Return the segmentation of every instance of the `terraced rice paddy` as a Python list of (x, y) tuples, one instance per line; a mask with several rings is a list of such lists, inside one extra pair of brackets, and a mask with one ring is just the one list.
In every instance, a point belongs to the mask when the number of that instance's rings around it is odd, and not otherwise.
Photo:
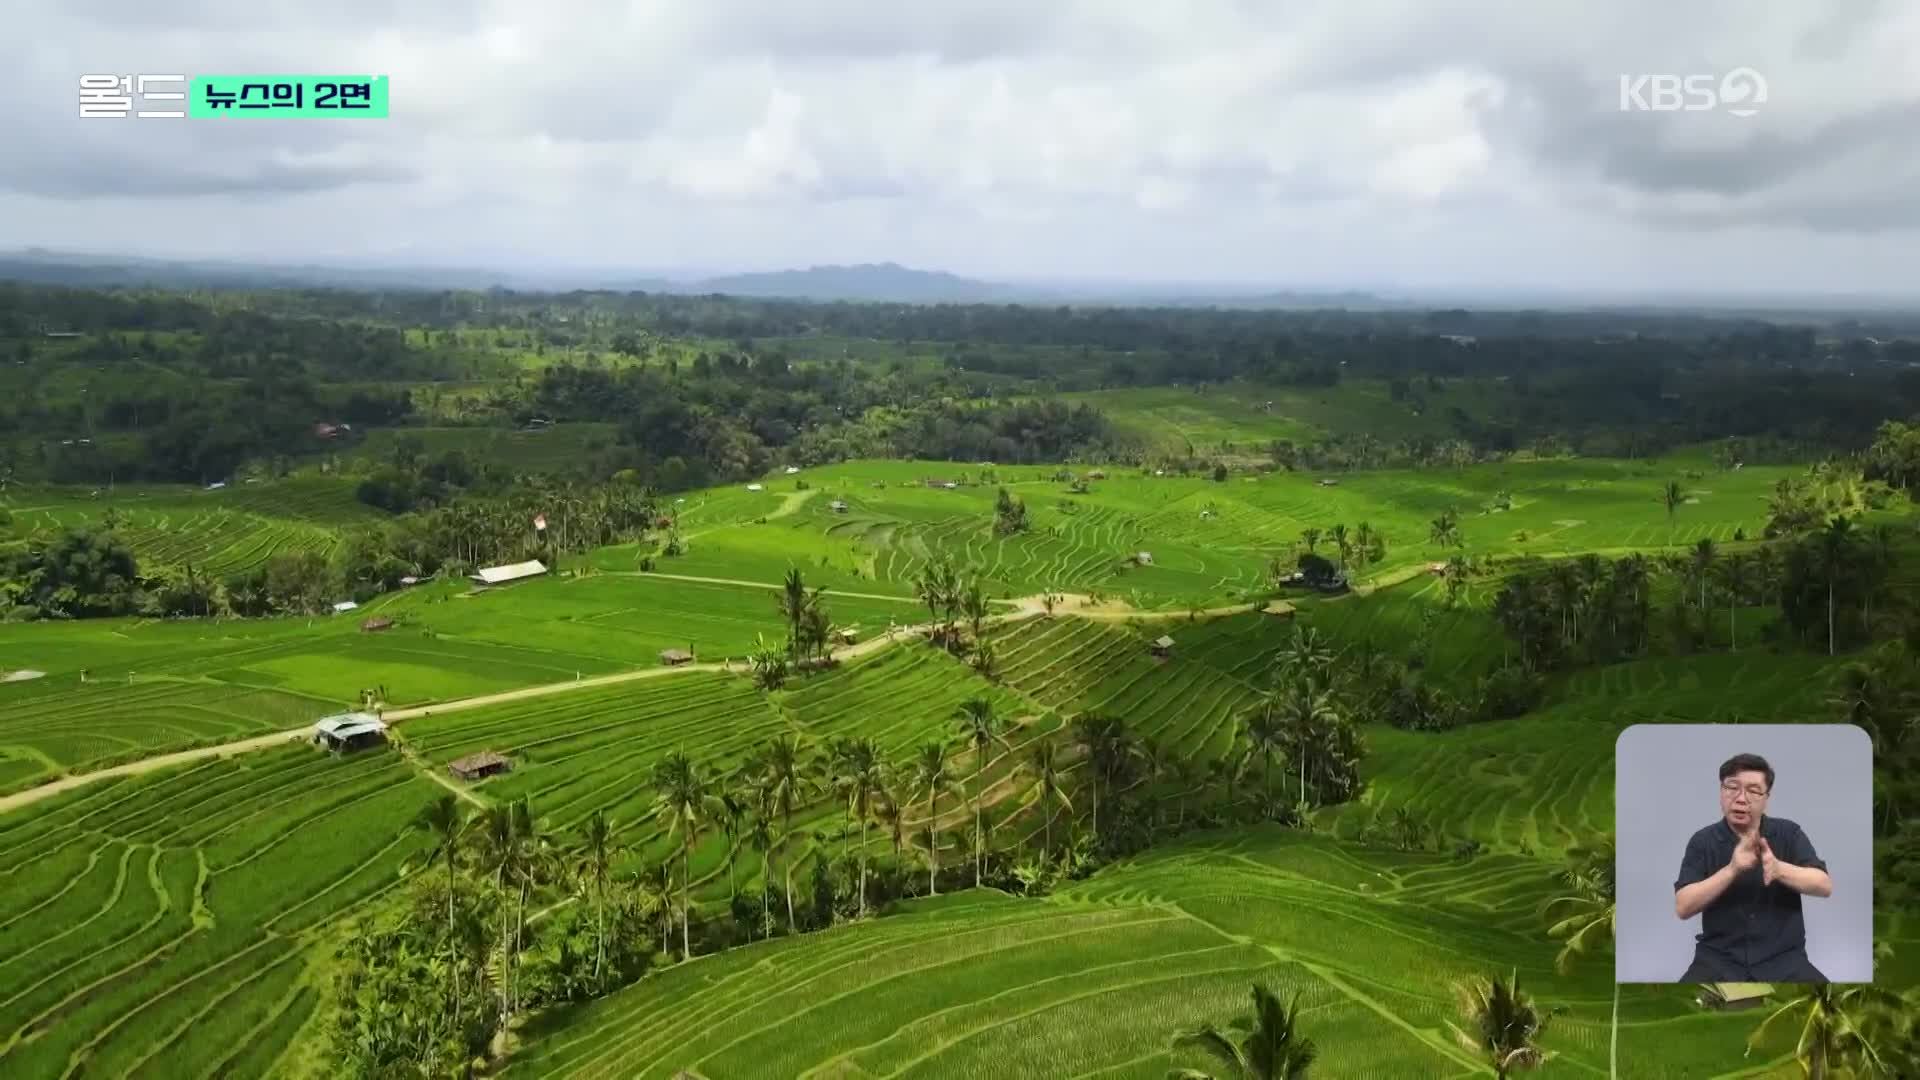
[[(1538, 935), (1536, 907), (1553, 883), (1537, 862), (1510, 856), (1457, 864), (1440, 856), (1365, 851), (1280, 831), (1255, 830), (1175, 844), (1038, 901), (968, 893), (909, 905), (905, 913), (809, 938), (750, 946), (676, 969), (584, 1010), (516, 1055), (508, 1076), (665, 1077), (684, 1067), (712, 1076), (1164, 1077), (1169, 1068), (1204, 1063), (1168, 1050), (1174, 1030), (1243, 1014), (1252, 979), (1300, 995), (1327, 1075), (1383, 1078), (1464, 1076), (1474, 1068), (1446, 1035), (1450, 979), (1512, 968), (1543, 1002), (1570, 1007), (1545, 1043), (1564, 1054), (1562, 1069), (1605, 1074), (1611, 982), (1604, 965), (1563, 978), (1552, 972), (1553, 949)], [(1638, 1077), (1736, 1075), (1749, 1016), (1703, 1016), (1686, 1005), (1684, 989), (1643, 988), (1622, 1003), (1621, 1074)]]
[[(1512, 462), (1450, 470), (1385, 471), (1334, 476), (1235, 473), (1225, 483), (1112, 467), (1082, 495), (1071, 494), (1050, 468), (1004, 467), (988, 470), (951, 463), (861, 461), (768, 477), (761, 493), (738, 486), (687, 496), (680, 509), (692, 550), (670, 564), (676, 573), (758, 580), (776, 580), (790, 565), (838, 588), (907, 595), (928, 563), (943, 556), (982, 581), (994, 596), (1020, 596), (1054, 588), (1126, 597), (1138, 606), (1179, 608), (1264, 589), (1268, 562), (1277, 555), (1290, 560), (1304, 529), (1367, 523), (1387, 539), (1386, 559), (1353, 572), (1360, 584), (1389, 582), (1453, 552), (1430, 544), (1430, 521), (1449, 509), (1456, 511), (1465, 552), (1477, 555), (1531, 554), (1552, 557), (1590, 550), (1619, 553), (1760, 535), (1773, 483), (1799, 469), (1764, 467), (1723, 472), (1692, 456), (1658, 462), (1576, 461)], [(1027, 502), (1030, 530), (1010, 538), (992, 534), (993, 499), (1001, 485)], [(1680, 480), (1689, 500), (1669, 519), (1659, 494), (1667, 480)], [(1510, 495), (1511, 509), (1495, 509), (1496, 494)], [(1338, 558), (1331, 539), (1322, 539), (1320, 553)], [(1143, 550), (1152, 565), (1129, 564)]]
[(67, 771), (79, 771), (182, 747), (235, 740), (253, 735), (296, 727), (329, 711), (328, 702), (276, 692), (194, 681), (152, 680), (132, 684), (96, 683), (69, 687), (61, 683), (19, 686), (19, 693), (0, 698), (7, 706), (0, 722), (0, 762), (15, 761), (33, 768), (17, 770), (13, 776), (0, 764), (0, 790)]
[(315, 1006), (306, 949), (333, 918), (395, 886), (398, 870), (422, 843), (406, 824), (437, 791), (391, 753), (338, 761), (309, 747), (293, 746), (143, 778), (105, 782), (0, 820), (0, 1074), (17, 1077), (262, 1075), (287, 1049)]
[(97, 493), (73, 491), (15, 493), (0, 503), (14, 517), (13, 532), (22, 537), (47, 535), (62, 527), (107, 525), (111, 517), (118, 533), (144, 569), (158, 566), (187, 567), (218, 578), (259, 567), (276, 554), (306, 552), (329, 555), (338, 542), (338, 526), (379, 519), (379, 513), (354, 500), (350, 482), (320, 478), (305, 478), (236, 486), (214, 491), (168, 488), (136, 488)]

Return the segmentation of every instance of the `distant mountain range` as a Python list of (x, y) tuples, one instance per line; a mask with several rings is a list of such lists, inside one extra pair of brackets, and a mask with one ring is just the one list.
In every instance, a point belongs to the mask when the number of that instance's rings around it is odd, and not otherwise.
[(706, 276), (630, 275), (603, 270), (504, 271), (466, 267), (281, 264), (58, 252), (31, 248), (0, 254), (0, 279), (95, 287), (248, 288), (408, 288), (476, 290), (504, 288), (526, 291), (610, 290), (793, 299), (820, 302), (843, 301), (919, 304), (1036, 304), (1214, 306), (1260, 308), (1380, 308), (1409, 306), (1364, 292), (1238, 292), (1215, 285), (1117, 285), (1108, 283), (1032, 284), (999, 283), (885, 263)]

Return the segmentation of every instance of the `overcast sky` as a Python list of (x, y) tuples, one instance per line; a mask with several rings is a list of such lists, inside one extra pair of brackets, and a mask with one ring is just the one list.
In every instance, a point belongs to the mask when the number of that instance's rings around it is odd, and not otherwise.
[[(1142, 0), (667, 0), (464, 3), (445, 0), (79, 0), (11, 4), (0, 46), (12, 95), (0, 127), (0, 245), (148, 254), (464, 265), (733, 271), (886, 260), (984, 277), (1226, 281), (1300, 287), (1917, 291), (1920, 248), (1920, 5), (1900, 0), (1689, 2)], [(393, 110), (389, 120), (95, 120), (77, 116), (80, 74), (386, 73)], [(1621, 111), (1620, 75), (1723, 75), (1740, 67), (1761, 73), (1767, 94), (1751, 113)]]

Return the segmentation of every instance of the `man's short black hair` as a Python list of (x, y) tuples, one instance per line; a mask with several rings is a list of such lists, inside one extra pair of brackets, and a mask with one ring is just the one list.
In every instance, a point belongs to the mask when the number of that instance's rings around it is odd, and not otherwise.
[(1737, 773), (1752, 771), (1764, 773), (1768, 792), (1774, 786), (1775, 774), (1774, 770), (1764, 758), (1756, 754), (1742, 753), (1734, 756), (1723, 763), (1719, 769), (1719, 780), (1724, 781)]

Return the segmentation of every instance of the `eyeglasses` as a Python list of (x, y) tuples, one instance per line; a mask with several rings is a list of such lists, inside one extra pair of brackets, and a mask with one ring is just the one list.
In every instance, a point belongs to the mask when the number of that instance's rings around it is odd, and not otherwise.
[(1744, 786), (1736, 782), (1721, 783), (1721, 790), (1724, 796), (1733, 797), (1743, 793), (1755, 800), (1764, 798), (1769, 794), (1768, 790), (1757, 786)]

